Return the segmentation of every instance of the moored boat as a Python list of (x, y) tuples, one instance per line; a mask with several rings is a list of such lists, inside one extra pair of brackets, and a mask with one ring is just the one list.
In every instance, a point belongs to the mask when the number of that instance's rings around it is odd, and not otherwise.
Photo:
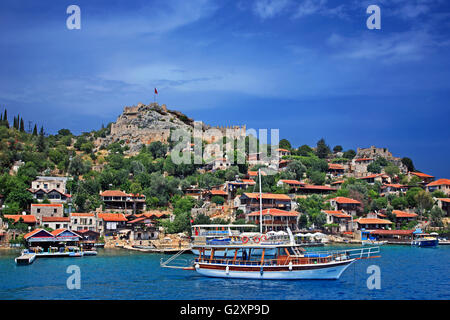
[(427, 234), (429, 233), (423, 233), (421, 229), (416, 229), (413, 233), (413, 238), (411, 244), (412, 245), (422, 247), (434, 247), (438, 246), (439, 242), (438, 237), (437, 239), (438, 234), (437, 233), (433, 233)]
[[(258, 279), (338, 279), (347, 268), (354, 262), (359, 259), (374, 258), (380, 252), (378, 247), (371, 247), (355, 249), (331, 251), (307, 252), (297, 244), (280, 244), (276, 245), (233, 245), (234, 255), (217, 257), (216, 253), (224, 249), (220, 246), (208, 245), (196, 247), (200, 252), (199, 256), (188, 266), (170, 266), (171, 259), (161, 262), (162, 267), (192, 270), (202, 275), (212, 277)], [(261, 256), (254, 255), (252, 251), (257, 249), (262, 251)], [(266, 250), (276, 252), (270, 256), (265, 255)]]

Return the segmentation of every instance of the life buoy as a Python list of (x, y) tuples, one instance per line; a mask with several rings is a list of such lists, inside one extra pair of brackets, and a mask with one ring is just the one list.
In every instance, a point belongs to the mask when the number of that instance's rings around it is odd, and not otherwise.
[(260, 238), (260, 241), (267, 241), (267, 236), (266, 235), (262, 235)]
[(249, 240), (250, 239), (246, 236), (245, 236), (243, 237), (242, 238), (242, 243), (244, 243), (244, 244), (248, 242)]
[(257, 236), (256, 235), (253, 239), (253, 240), (255, 243), (259, 243), (261, 240), (262, 239)]

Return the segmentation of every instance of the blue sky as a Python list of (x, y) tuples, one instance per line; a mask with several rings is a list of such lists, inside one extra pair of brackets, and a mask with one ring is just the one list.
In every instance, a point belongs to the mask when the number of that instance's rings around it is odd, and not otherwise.
[[(323, 0), (191, 0), (159, 1), (3, 0), (0, 4), (0, 109), (7, 108), (10, 116), (19, 113), (26, 121), (30, 120), (52, 133), (67, 127), (75, 133), (96, 129), (116, 119), (125, 106), (153, 102), (153, 87), (159, 88), (158, 101), (195, 119), (214, 125), (245, 125), (249, 128), (280, 129), (280, 138), (287, 138), (295, 147), (304, 144), (314, 145), (322, 136), (331, 147), (340, 144), (346, 149), (371, 146), (388, 147), (396, 157), (410, 156), (419, 170), (440, 177), (450, 178), (449, 156), (450, 76), (450, 4), (443, 0), (341, 1)], [(366, 7), (376, 3), (381, 9), (381, 30), (369, 30), (366, 26)], [(81, 30), (66, 29), (67, 7), (76, 3), (81, 9)]]

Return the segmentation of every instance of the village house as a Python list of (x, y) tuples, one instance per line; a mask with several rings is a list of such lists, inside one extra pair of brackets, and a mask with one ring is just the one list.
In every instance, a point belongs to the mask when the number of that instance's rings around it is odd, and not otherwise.
[[(291, 211), (292, 206), (291, 199), (288, 195), (284, 194), (280, 194), (262, 193), (262, 209), (267, 209), (274, 208), (283, 210), (287, 211)], [(243, 193), (239, 198), (239, 202), (235, 204), (237, 208), (241, 210), (246, 214), (247, 214), (260, 209), (260, 193)]]
[(344, 211), (344, 212), (353, 216), (357, 215), (357, 214), (361, 208), (362, 204), (360, 201), (345, 197), (336, 197), (329, 200), (330, 204), (334, 211)]
[(352, 172), (354, 172), (354, 176), (356, 177), (360, 177), (366, 175), (368, 171), (367, 169), (368, 165), (372, 163), (374, 160), (374, 158), (356, 158), (354, 159), (353, 159), (351, 164)]
[(203, 199), (206, 201), (211, 201), (212, 198), (216, 196), (222, 197), (224, 199), (224, 203), (227, 199), (228, 194), (226, 191), (219, 189), (208, 190), (203, 193)]
[(391, 183), (390, 178), (388, 175), (381, 173), (379, 174), (371, 174), (367, 176), (359, 178), (360, 179), (365, 181), (369, 184), (373, 184), (378, 181), (379, 182), (382, 184), (389, 184)]
[(97, 220), (98, 224), (97, 229), (99, 233), (105, 236), (110, 236), (115, 234), (126, 227), (127, 220), (124, 214), (118, 213), (98, 213)]
[(41, 226), (45, 227), (46, 228), (50, 228), (54, 230), (60, 229), (62, 228), (69, 229), (70, 225), (70, 218), (68, 217), (49, 217), (43, 216), (41, 222)]
[(450, 196), (450, 179), (439, 179), (426, 185), (426, 190), (431, 193), (435, 191), (440, 191), (447, 195), (448, 196)]
[(408, 223), (413, 220), (416, 220), (418, 216), (417, 214), (413, 213), (411, 213), (399, 210), (393, 210), (392, 213), (395, 218), (394, 219), (394, 223), (396, 227), (396, 229), (399, 229), (404, 225)]
[(305, 184), (296, 188), (298, 194), (308, 195), (313, 194), (318, 194), (320, 195), (333, 193), (333, 192), (337, 191), (337, 188), (331, 187), (330, 186), (314, 185)]
[(357, 225), (358, 230), (363, 230), (388, 229), (392, 224), (392, 222), (386, 219), (380, 219), (376, 213), (368, 213), (366, 217), (362, 217), (354, 221), (358, 224)]
[(333, 210), (322, 210), (326, 215), (326, 224), (337, 224), (337, 226), (334, 226), (330, 227), (331, 232), (334, 233), (342, 233), (344, 232), (353, 231), (353, 223), (352, 216), (348, 214), (343, 211)]
[(63, 193), (60, 191), (56, 189), (47, 190), (41, 189), (33, 189), (29, 188), (31, 189), (27, 189), (32, 195), (34, 199), (38, 200), (40, 202), (47, 198), (50, 202), (51, 203), (66, 203), (70, 202), (71, 198), (71, 195)]
[(127, 227), (130, 228), (129, 236), (129, 240), (134, 241), (151, 240), (158, 239), (159, 233), (158, 228), (156, 228), (153, 220), (149, 217), (144, 216), (131, 220), (127, 222)]
[(297, 180), (293, 180), (281, 179), (277, 182), (277, 186), (282, 187), (287, 187), (289, 191), (289, 193), (296, 193), (298, 188), (302, 186), (305, 186), (305, 183), (303, 183)]
[(108, 212), (134, 213), (146, 210), (146, 199), (145, 195), (137, 194), (129, 194), (119, 190), (107, 190), (100, 193), (100, 196), (105, 206), (103, 211)]
[(71, 213), (70, 215), (70, 219), (71, 229), (75, 231), (85, 230), (96, 231), (97, 231), (97, 224), (98, 226), (97, 219), (95, 213)]
[(435, 178), (435, 177), (424, 173), (418, 172), (408, 172), (408, 176), (410, 180), (413, 177), (418, 177), (421, 179), (421, 183), (425, 185), (431, 183)]
[(446, 217), (450, 217), (450, 198), (438, 198), (437, 200), (437, 204), (439, 208), (440, 208), (446, 213)]
[(47, 192), (52, 190), (56, 190), (63, 194), (67, 193), (66, 184), (68, 180), (68, 177), (54, 177), (38, 176), (36, 180), (32, 181), (31, 185), (31, 189), (36, 190), (41, 189)]
[(42, 222), (42, 217), (63, 217), (64, 215), (64, 209), (63, 204), (31, 204), (31, 215), (34, 215), (39, 222)]
[[(12, 219), (14, 224), (19, 222), (21, 221), (29, 226), (29, 227), (34, 228), (38, 223), (38, 221), (34, 215), (22, 215), (16, 214), (18, 215), (4, 215), (4, 218), (7, 219)], [(8, 225), (7, 221), (3, 221), (4, 227), (6, 228), (10, 228), (12, 227)]]
[(346, 181), (343, 180), (336, 180), (338, 181), (331, 182), (330, 185), (337, 188), (341, 188), (343, 183)]
[(235, 181), (228, 181), (225, 183), (226, 187), (227, 194), (228, 194), (230, 199), (234, 199), (238, 190), (246, 190), (250, 187), (248, 186), (252, 186), (256, 185), (256, 181), (249, 179), (239, 179)]
[(400, 195), (401, 193), (405, 193), (408, 189), (408, 186), (406, 186), (399, 184), (386, 184), (381, 187), (381, 195), (384, 196), (391, 194)]
[(281, 148), (278, 148), (277, 150), (279, 158), (282, 158), (283, 156), (287, 156), (291, 155), (291, 152), (289, 150)]
[[(295, 211), (288, 211), (277, 209), (263, 209), (262, 212), (262, 221), (263, 231), (274, 231), (287, 230), (288, 226), (292, 231), (298, 230), (298, 226), (297, 228), (299, 213)], [(254, 223), (256, 225), (260, 225), (260, 220), (261, 212), (256, 211), (247, 215), (247, 221)]]
[(345, 172), (345, 169), (343, 165), (335, 163), (329, 163), (327, 173), (332, 177), (336, 177), (343, 176)]
[(226, 158), (216, 158), (209, 162), (204, 166), (204, 170), (208, 171), (225, 170), (231, 167), (232, 163)]
[(184, 193), (186, 197), (187, 196), (194, 198), (194, 199), (198, 200), (202, 198), (202, 195), (205, 190), (201, 188), (189, 187), (191, 188), (185, 189)]

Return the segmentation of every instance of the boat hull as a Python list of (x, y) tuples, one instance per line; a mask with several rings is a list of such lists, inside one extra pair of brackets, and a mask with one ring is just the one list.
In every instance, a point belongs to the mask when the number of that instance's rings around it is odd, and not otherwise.
[(438, 239), (431, 239), (429, 240), (415, 240), (412, 242), (412, 246), (413, 245), (421, 247), (436, 247), (439, 243)]
[(253, 279), (287, 280), (312, 279), (334, 280), (339, 278), (342, 274), (342, 273), (356, 260), (352, 259), (347, 261), (323, 264), (305, 265), (295, 265), (291, 267), (287, 266), (258, 266), (228, 266), (215, 264), (197, 264), (195, 267), (196, 272), (204, 276), (213, 277), (230, 278)]

